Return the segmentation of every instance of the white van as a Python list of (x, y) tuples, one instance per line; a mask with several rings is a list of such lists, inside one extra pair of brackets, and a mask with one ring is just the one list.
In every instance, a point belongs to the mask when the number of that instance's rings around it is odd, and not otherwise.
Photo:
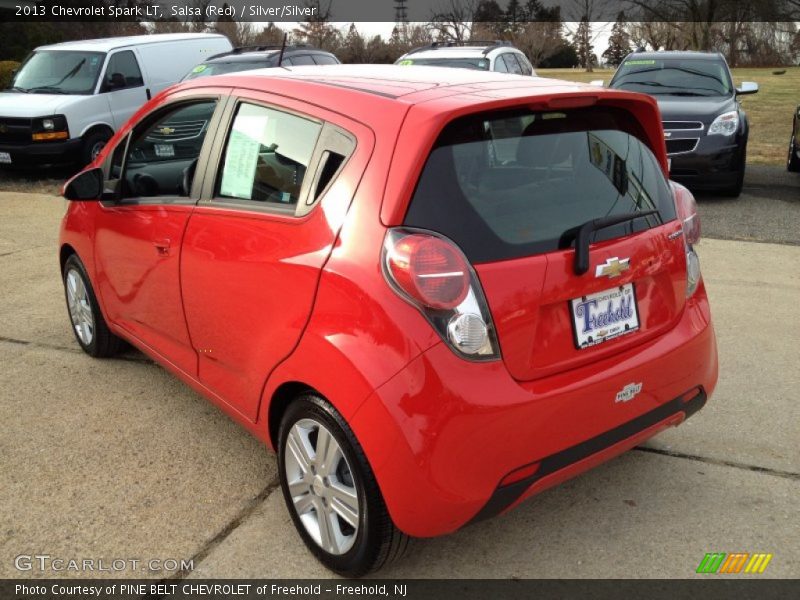
[(39, 47), (30, 54), (20, 67), (9, 88), (0, 93), (0, 165), (41, 164), (79, 161), (83, 165), (91, 161), (110, 138), (147, 100), (165, 88), (179, 81), (187, 71), (210, 56), (231, 50), (232, 46), (227, 37), (216, 34), (156, 34), (69, 42)]

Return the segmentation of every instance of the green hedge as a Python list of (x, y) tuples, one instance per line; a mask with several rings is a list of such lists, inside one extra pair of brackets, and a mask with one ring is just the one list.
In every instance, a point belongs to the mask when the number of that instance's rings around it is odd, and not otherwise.
[(0, 89), (4, 89), (9, 86), (13, 77), (13, 71), (19, 67), (20, 63), (16, 61), (0, 61)]

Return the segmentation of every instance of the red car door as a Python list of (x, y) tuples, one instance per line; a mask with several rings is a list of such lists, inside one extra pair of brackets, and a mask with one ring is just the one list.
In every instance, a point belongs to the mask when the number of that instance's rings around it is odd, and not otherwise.
[(200, 181), (193, 187), (191, 174), (201, 156), (208, 130), (215, 131), (215, 109), (219, 103), (218, 98), (204, 97), (178, 101), (145, 118), (114, 150), (110, 165), (109, 186), (115, 188), (116, 200), (102, 202), (97, 213), (95, 244), (95, 264), (98, 286), (108, 319), (166, 360), (189, 374), (197, 375), (197, 358), (189, 339), (179, 285), (180, 249), (187, 222), (200, 191)]
[(199, 379), (205, 386), (245, 416), (254, 421), (263, 387), (271, 370), (293, 350), (310, 315), (321, 269), (328, 257), (373, 148), (372, 131), (340, 115), (282, 97), (248, 91), (248, 97), (229, 102), (228, 127), (219, 137), (212, 162), (218, 169), (209, 169), (203, 188), (203, 196), (189, 220), (183, 241), (181, 279), (187, 323), (199, 360)]

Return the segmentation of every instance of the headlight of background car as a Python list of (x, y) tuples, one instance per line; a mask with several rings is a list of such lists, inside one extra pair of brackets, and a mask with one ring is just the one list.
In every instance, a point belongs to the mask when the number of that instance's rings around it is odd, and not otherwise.
[(69, 139), (69, 135), (66, 116), (62, 115), (54, 115), (52, 116), (33, 119), (32, 124), (32, 141), (48, 141)]
[(738, 129), (739, 121), (738, 111), (731, 111), (720, 115), (715, 119), (709, 128), (708, 135), (725, 135), (729, 136), (735, 134)]

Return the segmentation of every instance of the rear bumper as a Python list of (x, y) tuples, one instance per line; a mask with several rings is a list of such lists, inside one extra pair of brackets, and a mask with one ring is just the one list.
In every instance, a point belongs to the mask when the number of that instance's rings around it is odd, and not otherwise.
[[(718, 374), (716, 343), (705, 291), (701, 285), (675, 328), (663, 336), (608, 359), (531, 382), (514, 381), (501, 361), (472, 363), (459, 359), (441, 343), (422, 354), (371, 396), (351, 419), (351, 426), (367, 454), (395, 524), (410, 536), (427, 537), (453, 532), (472, 521), (502, 512), (529, 496), (576, 475), (642, 442), (665, 428), (676, 425), (701, 407), (714, 390)], [(511, 486), (499, 485), (512, 472), (536, 462), (539, 469)], [(642, 383), (641, 392), (629, 402), (615, 402), (617, 392), (630, 383)], [(699, 387), (703, 392), (683, 403), (684, 394)]]
[(33, 143), (24, 145), (8, 144), (0, 144), (0, 152), (8, 153), (11, 157), (11, 164), (0, 163), (0, 167), (33, 166), (47, 164), (60, 164), (74, 162), (78, 160), (82, 142), (80, 137), (62, 141)]
[(703, 407), (708, 395), (700, 388), (696, 388), (686, 398), (682, 396), (663, 404), (657, 408), (600, 435), (526, 466), (536, 470), (530, 475), (507, 485), (500, 485), (480, 511), (471, 519), (470, 523), (493, 517), (515, 506), (527, 498), (608, 460), (632, 448), (666, 428), (680, 424)]

